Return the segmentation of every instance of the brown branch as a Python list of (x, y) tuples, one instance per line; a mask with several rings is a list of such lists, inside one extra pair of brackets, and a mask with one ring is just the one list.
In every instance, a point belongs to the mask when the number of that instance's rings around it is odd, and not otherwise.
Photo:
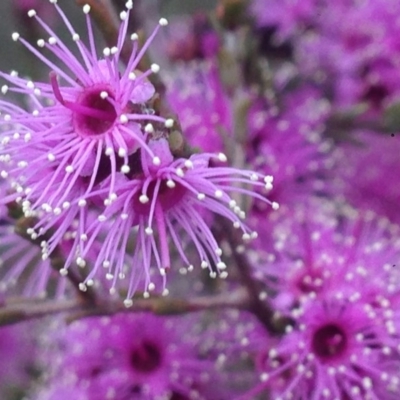
[(253, 270), (250, 262), (245, 252), (242, 251), (243, 242), (239, 231), (233, 228), (233, 226), (225, 220), (219, 219), (217, 223), (223, 231), (222, 233), (228, 242), (231, 248), (233, 256), (235, 260), (242, 285), (246, 288), (249, 298), (249, 306), (248, 310), (254, 314), (270, 333), (275, 334), (282, 334), (291, 321), (282, 316), (273, 309), (263, 295), (265, 291), (265, 286), (254, 278)]
[(108, 302), (101, 304), (84, 304), (77, 300), (39, 300), (35, 302), (30, 299), (13, 299), (6, 302), (0, 309), (0, 326), (14, 324), (20, 322), (43, 317), (59, 313), (68, 313), (71, 320), (92, 316), (109, 315), (122, 312), (151, 312), (158, 315), (175, 315), (206, 310), (214, 310), (220, 308), (232, 308), (247, 309), (250, 305), (247, 293), (243, 290), (239, 290), (222, 295), (194, 297), (190, 299), (181, 299), (165, 297), (157, 297), (146, 299), (133, 299), (132, 307), (126, 308), (120, 300)]

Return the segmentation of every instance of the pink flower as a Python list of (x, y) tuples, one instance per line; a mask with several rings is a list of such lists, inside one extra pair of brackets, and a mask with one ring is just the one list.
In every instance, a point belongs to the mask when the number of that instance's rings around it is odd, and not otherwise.
[[(92, 281), (103, 267), (107, 270), (108, 277), (115, 287), (121, 276), (125, 278), (125, 265), (126, 251), (133, 227), (135, 234), (135, 244), (129, 268), (129, 287), (125, 303), (128, 307), (132, 302), (132, 297), (140, 281), (144, 278), (146, 294), (155, 287), (150, 278), (150, 268), (156, 266), (163, 278), (171, 266), (169, 243), (173, 244), (181, 259), (190, 271), (193, 267), (193, 263), (186, 254), (185, 243), (180, 237), (183, 231), (194, 247), (198, 257), (197, 263), (203, 268), (208, 268), (212, 277), (220, 276), (227, 277), (226, 264), (221, 259), (222, 251), (210, 228), (204, 220), (200, 210), (206, 210), (232, 221), (234, 227), (243, 231), (243, 237), (246, 241), (257, 236), (242, 221), (245, 217), (245, 212), (231, 195), (234, 193), (255, 198), (270, 204), (262, 195), (241, 186), (247, 183), (255, 187), (272, 187), (272, 176), (265, 177), (255, 172), (220, 166), (211, 167), (210, 163), (227, 161), (224, 154), (196, 154), (187, 159), (178, 159), (174, 160), (165, 139), (150, 141), (149, 146), (159, 160), (158, 166), (154, 164), (147, 153), (143, 153), (141, 159), (142, 172), (130, 180), (118, 184), (115, 198), (86, 232), (88, 239), (84, 244), (86, 250), (79, 256), (84, 259), (94, 240), (100, 236), (105, 235), (104, 242), (92, 269), (85, 282)], [(273, 202), (272, 207), (277, 208), (277, 204)]]

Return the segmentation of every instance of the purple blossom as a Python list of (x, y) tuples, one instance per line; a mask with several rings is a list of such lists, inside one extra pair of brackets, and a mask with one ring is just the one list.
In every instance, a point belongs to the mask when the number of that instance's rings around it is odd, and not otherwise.
[[(340, 176), (340, 183), (338, 191), (343, 199), (359, 209), (374, 211), (388, 218), (393, 222), (400, 223), (399, 205), (400, 199), (400, 187), (397, 183), (400, 172), (399, 152), (400, 146), (400, 136), (396, 135), (392, 137), (377, 133), (365, 131), (354, 133), (353, 138), (356, 143), (343, 143), (339, 146), (342, 162), (339, 163), (338, 175)], [(351, 159), (351, 164), (345, 161)]]
[(49, 359), (46, 363), (49, 376), (46, 386), (50, 386), (50, 393), (46, 389), (47, 395), (39, 398), (59, 400), (65, 387), (81, 395), (81, 399), (104, 399), (108, 398), (117, 400), (148, 399), (218, 399), (229, 398), (224, 396), (224, 389), (216, 375), (216, 363), (200, 354), (198, 345), (202, 334), (197, 329), (197, 320), (192, 318), (157, 317), (150, 314), (118, 314), (111, 317), (91, 318), (74, 322), (65, 328), (61, 337), (57, 332)]
[(220, 152), (225, 148), (224, 144), (232, 137), (233, 125), (233, 111), (232, 101), (225, 92), (220, 78), (218, 69), (213, 61), (209, 60), (202, 63), (194, 63), (189, 66), (185, 65), (177, 69), (169, 83), (169, 89), (167, 95), (172, 108), (177, 114), (181, 123), (185, 137), (191, 146), (197, 147), (206, 152)]
[[(293, 300), (281, 304), (281, 312), (286, 314), (293, 321), (281, 339), (269, 339), (262, 335), (255, 337), (251, 346), (258, 352), (258, 366), (261, 383), (254, 388), (253, 395), (263, 390), (269, 390), (274, 398), (314, 399), (396, 399), (400, 392), (398, 373), (400, 358), (398, 346), (400, 319), (398, 308), (400, 293), (397, 265), (400, 253), (399, 228), (371, 214), (362, 215), (352, 210), (344, 210), (334, 224), (333, 213), (322, 212), (315, 207), (296, 212), (292, 218), (283, 218), (277, 226), (278, 250), (287, 253), (287, 257), (272, 267), (278, 269), (283, 281), (278, 290), (279, 296), (286, 295)], [(307, 271), (319, 271), (318, 282)], [(268, 275), (267, 271), (260, 265), (257, 274)], [(298, 271), (304, 271), (303, 279), (298, 279)], [(295, 288), (296, 281), (301, 285)]]
[(13, 398), (12, 395), (15, 390), (23, 391), (27, 388), (29, 380), (28, 370), (33, 364), (33, 338), (28, 336), (28, 332), (32, 332), (32, 325), (22, 324), (24, 325), (16, 325), (5, 327), (0, 327), (0, 396), (5, 399)]
[(35, 211), (42, 208), (50, 212), (68, 207), (78, 187), (84, 187), (84, 193), (89, 194), (96, 184), (109, 176), (109, 195), (115, 191), (115, 176), (119, 171), (129, 173), (129, 158), (140, 148), (143, 152), (152, 153), (146, 142), (151, 121), (164, 129), (165, 119), (156, 115), (147, 102), (154, 95), (154, 88), (147, 79), (150, 74), (158, 72), (160, 66), (153, 64), (149, 70), (142, 73), (137, 70), (138, 64), (160, 27), (167, 24), (166, 19), (161, 19), (158, 26), (140, 50), (138, 46), (138, 34), (131, 34), (132, 51), (125, 68), (121, 70), (121, 52), (127, 36), (127, 30), (132, 2), (126, 2), (127, 10), (120, 13), (121, 23), (116, 45), (112, 48), (104, 47), (101, 59), (97, 55), (89, 13), (90, 5), (82, 7), (86, 17), (89, 45), (85, 45), (55, 1), (51, 1), (63, 21), (79, 52), (79, 59), (70, 51), (67, 46), (33, 10), (28, 11), (29, 17), (35, 18), (49, 36), (48, 42), (40, 38), (37, 43), (40, 48), (44, 48), (64, 65), (59, 66), (16, 33), (12, 34), (13, 40), (19, 41), (50, 69), (50, 83), (34, 82), (18, 77), (17, 73), (1, 74), (12, 86), (4, 85), (1, 93), (14, 92), (19, 93), (29, 100), (33, 112), (27, 111), (6, 100), (0, 101), (0, 107), (4, 116), (1, 155), (7, 165), (1, 174), (14, 180), (14, 187), (25, 202), (25, 208)]
[[(265, 173), (269, 171), (274, 177), (274, 184), (269, 193), (269, 197), (283, 207), (294, 208), (297, 204), (306, 202), (310, 197), (332, 195), (334, 188), (333, 170), (337, 160), (331, 141), (323, 136), (326, 121), (331, 111), (329, 102), (322, 97), (319, 91), (309, 86), (305, 86), (282, 96), (280, 108), (257, 97), (249, 111), (248, 122), (249, 136), (247, 156), (254, 168)], [(254, 202), (250, 217), (262, 239), (269, 236), (269, 227), (264, 222), (267, 209), (262, 202)]]
[[(247, 184), (257, 187), (272, 187), (272, 176), (263, 176), (255, 172), (220, 166), (211, 167), (210, 163), (227, 161), (223, 153), (215, 154), (206, 153), (193, 155), (188, 159), (178, 159), (174, 160), (166, 139), (152, 140), (149, 144), (152, 151), (160, 161), (156, 166), (145, 152), (141, 159), (142, 173), (128, 181), (118, 183), (116, 197), (86, 232), (88, 239), (84, 244), (85, 250), (80, 256), (84, 260), (94, 240), (100, 235), (105, 234), (104, 242), (92, 269), (85, 282), (93, 281), (99, 270), (106, 269), (109, 279), (116, 285), (120, 276), (125, 277), (125, 255), (132, 229), (135, 228), (135, 244), (129, 269), (129, 289), (127, 295), (126, 305), (130, 305), (132, 297), (141, 279), (145, 280), (145, 294), (154, 288), (150, 278), (150, 268), (156, 266), (163, 277), (171, 266), (169, 243), (173, 244), (181, 259), (189, 270), (193, 269), (193, 262), (200, 263), (202, 268), (208, 268), (212, 277), (219, 275), (227, 276), (225, 263), (221, 259), (222, 251), (209, 227), (203, 219), (204, 210), (220, 215), (233, 223), (234, 227), (243, 231), (243, 239), (248, 240), (256, 236), (242, 221), (246, 215), (239, 202), (229, 195), (234, 193), (251, 197), (270, 203), (261, 195), (240, 185)], [(184, 243), (180, 238), (182, 232), (186, 233), (194, 247), (198, 257), (197, 261), (190, 261), (186, 254)], [(105, 231), (101, 223), (109, 221)], [(273, 208), (278, 208), (277, 203), (272, 203)]]
[(317, 6), (318, 0), (285, 0), (281, 1), (277, 0), (253, 0), (251, 4), (251, 10), (255, 18), (258, 25), (262, 27), (276, 28), (278, 33), (278, 39), (281, 41), (304, 30), (317, 15), (318, 10)]
[(398, 97), (400, 93), (400, 87), (398, 77), (398, 62), (399, 46), (397, 38), (399, 34), (398, 16), (400, 11), (399, 4), (396, 0), (369, 0), (357, 2), (338, 1), (334, 2), (325, 2), (324, 6), (319, 8), (318, 15), (313, 19), (310, 30), (296, 40), (297, 60), (300, 70), (308, 76), (313, 76), (315, 80), (324, 85), (334, 96), (335, 103), (340, 107), (349, 107), (361, 102), (367, 104), (372, 114), (379, 112)]

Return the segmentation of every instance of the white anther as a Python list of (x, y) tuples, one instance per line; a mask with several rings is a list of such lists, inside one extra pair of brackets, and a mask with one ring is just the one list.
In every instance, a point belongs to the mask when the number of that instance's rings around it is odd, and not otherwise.
[(66, 172), (68, 173), (72, 173), (74, 171), (74, 167), (72, 165), (68, 165), (65, 169)]
[(29, 18), (30, 17), (31, 18), (35, 16), (36, 15), (36, 11), (34, 9), (30, 9), (32, 10), (29, 10), (27, 14)]
[(106, 57), (110, 56), (111, 52), (110, 48), (106, 47), (103, 49), (103, 55)]
[(201, 201), (205, 199), (206, 197), (207, 196), (203, 193), (198, 193), (197, 195), (197, 199)]
[(130, 72), (128, 75), (129, 80), (135, 80), (136, 78), (136, 74), (134, 72)]
[(201, 268), (204, 269), (208, 268), (209, 264), (205, 261), (203, 260), (201, 263)]
[(70, 206), (70, 202), (66, 201), (64, 203), (63, 201), (62, 208), (64, 209), (68, 209)]
[(73, 42), (74, 41), (76, 42), (80, 40), (80, 38), (79, 34), (75, 33), (72, 35)]
[(168, 120), (167, 118), (164, 124), (166, 128), (172, 128), (174, 124), (174, 120), (170, 118)]
[(223, 262), (221, 261), (217, 263), (217, 267), (218, 269), (223, 270), (227, 268), (226, 264)]
[(146, 204), (149, 200), (148, 196), (146, 194), (142, 194), (139, 198), (139, 200), (142, 204)]
[(107, 219), (105, 215), (99, 215), (98, 217), (98, 221), (101, 222), (107, 221), (105, 220)]
[(183, 172), (182, 168), (178, 168), (176, 169), (176, 173), (179, 177), (183, 177), (184, 175), (184, 170)]
[(256, 173), (252, 173), (250, 177), (250, 180), (255, 181), (259, 180), (258, 179), (258, 175)]
[(137, 33), (132, 33), (130, 37), (132, 41), (135, 41), (139, 39), (139, 37)]
[(114, 55), (118, 52), (118, 47), (114, 46), (110, 49), (111, 54)]
[(112, 280), (114, 277), (114, 275), (110, 273), (107, 273), (106, 276), (107, 281), (108, 280)]
[(114, 149), (111, 147), (107, 147), (105, 150), (105, 155), (110, 156), (114, 153)]
[(170, 188), (175, 188), (176, 186), (175, 182), (173, 180), (169, 179), (168, 179), (166, 183), (166, 185)]
[(124, 174), (128, 174), (130, 171), (130, 167), (127, 165), (123, 165), (121, 168), (121, 172)]
[(126, 19), (128, 15), (126, 11), (122, 11), (120, 14), (120, 18), (122, 21), (126, 20)]
[(186, 168), (191, 169), (193, 168), (193, 162), (190, 160), (185, 160), (184, 164)]
[(85, 199), (80, 199), (78, 202), (78, 206), (81, 207), (85, 207), (87, 203)]
[(13, 41), (17, 41), (20, 37), (20, 34), (18, 32), (14, 32), (13, 34), (12, 32), (12, 39)]
[(132, 299), (125, 299), (123, 302), (125, 307), (128, 308), (132, 307), (133, 303)]
[(274, 210), (278, 210), (280, 206), (279, 207), (279, 203), (275, 202), (272, 202), (271, 205), (273, 209)]
[(102, 91), (100, 92), (100, 96), (102, 99), (106, 99), (108, 96), (109, 95), (107, 91)]
[(219, 153), (218, 156), (219, 161), (224, 162), (228, 161), (227, 160), (227, 156), (223, 153)]
[(79, 267), (84, 268), (86, 265), (86, 261), (81, 257), (79, 257), (76, 259), (76, 263)]
[(57, 43), (57, 39), (54, 37), (49, 37), (48, 42), (50, 43), (48, 44), (55, 45)]
[(83, 283), (81, 283), (78, 285), (80, 290), (84, 292), (88, 291), (87, 290), (87, 286)]
[(155, 156), (152, 161), (154, 165), (159, 166), (161, 163), (161, 161), (159, 157), (157, 156)]
[(154, 64), (151, 64), (150, 68), (153, 73), (157, 74), (160, 70), (160, 66), (158, 64), (152, 63)]
[(1, 88), (1, 90), (2, 94), (6, 94), (9, 88), (7, 85), (3, 85)]
[(118, 151), (118, 156), (122, 158), (123, 157), (125, 157), (127, 153), (126, 151), (127, 150), (123, 148), (119, 148)]
[(152, 124), (151, 123), (147, 123), (149, 124), (146, 124), (145, 128), (145, 132), (148, 133), (154, 133), (154, 128)]
[(126, 213), (122, 213), (120, 216), (120, 218), (124, 220), (128, 219), (129, 215)]
[(83, 11), (86, 15), (87, 14), (90, 12), (91, 8), (89, 4), (85, 4), (83, 7)]
[(218, 190), (215, 191), (215, 197), (217, 198), (221, 198), (223, 197), (223, 193), (222, 191), (218, 189)]
[(159, 23), (160, 26), (167, 26), (168, 24), (168, 20), (165, 18), (160, 18)]
[(150, 282), (148, 286), (148, 291), (152, 291), (155, 290), (155, 284), (152, 282)]
[(146, 227), (145, 229), (145, 233), (150, 236), (153, 235), (153, 231), (151, 227)]
[(49, 153), (47, 156), (48, 161), (52, 162), (55, 161), (56, 157), (53, 155), (55, 154)]
[(59, 272), (61, 275), (62, 276), (66, 276), (68, 274), (68, 270), (65, 268), (61, 268), (59, 271)]

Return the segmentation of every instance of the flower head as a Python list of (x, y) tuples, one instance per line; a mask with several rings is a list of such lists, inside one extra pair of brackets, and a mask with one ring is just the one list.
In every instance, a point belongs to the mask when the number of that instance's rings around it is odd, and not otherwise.
[(224, 90), (217, 68), (213, 61), (209, 60), (207, 62), (199, 63), (194, 63), (189, 66), (184, 66), (175, 73), (169, 84), (168, 99), (172, 107), (177, 114), (181, 123), (185, 137), (191, 146), (197, 147), (206, 152), (219, 152), (224, 150), (224, 141), (232, 137), (233, 123), (233, 107), (232, 102), (228, 97)]
[(127, 29), (132, 0), (126, 3), (127, 10), (120, 13), (121, 22), (116, 46), (104, 48), (101, 57), (97, 55), (89, 13), (90, 5), (82, 7), (86, 16), (89, 45), (85, 45), (55, 1), (51, 0), (78, 49), (79, 57), (74, 55), (68, 47), (32, 9), (27, 14), (38, 22), (49, 36), (48, 40), (39, 39), (36, 45), (49, 51), (63, 66), (58, 65), (15, 32), (12, 36), (13, 40), (22, 42), (50, 71), (50, 83), (31, 81), (20, 77), (15, 73), (0, 75), (13, 86), (3, 85), (2, 93), (12, 92), (21, 93), (31, 103), (33, 110), (27, 111), (9, 101), (1, 100), (0, 105), (4, 117), (1, 155), (8, 166), (1, 174), (15, 180), (19, 196), (28, 201), (30, 210), (38, 210), (45, 204), (48, 209), (62, 208), (63, 203), (70, 201), (77, 186), (84, 186), (84, 193), (90, 193), (95, 185), (109, 176), (109, 195), (114, 192), (115, 176), (117, 172), (127, 173), (129, 169), (129, 159), (139, 148), (151, 156), (152, 152), (146, 143), (149, 131), (144, 128), (151, 122), (160, 125), (160, 129), (165, 129), (165, 119), (156, 115), (149, 102), (154, 93), (154, 88), (147, 79), (150, 74), (158, 72), (159, 66), (154, 63), (148, 71), (138, 71), (138, 65), (160, 26), (167, 25), (166, 19), (161, 19), (158, 26), (142, 48), (138, 47), (138, 37), (135, 33), (130, 36), (132, 49), (125, 68), (120, 68), (123, 49), (127, 42)]
[[(116, 400), (145, 399), (220, 399), (223, 391), (214, 385), (218, 380), (213, 373), (215, 367), (212, 361), (200, 355), (198, 346), (199, 334), (193, 335), (196, 320), (192, 318), (171, 318), (159, 317), (148, 314), (118, 314), (111, 317), (94, 317), (75, 322), (68, 326), (61, 337), (57, 333), (56, 348), (51, 351), (50, 386), (61, 390), (64, 386), (79, 393), (85, 393), (89, 399), (102, 399), (111, 398)], [(58, 399), (57, 389), (51, 389), (48, 399)]]
[[(399, 205), (400, 199), (400, 188), (397, 183), (400, 172), (399, 152), (400, 144), (400, 136), (396, 135), (392, 137), (379, 133), (360, 131), (353, 134), (356, 143), (343, 143), (340, 147), (342, 160), (339, 164), (338, 173), (340, 177), (340, 186), (338, 190), (344, 199), (359, 209), (371, 210), (388, 218), (393, 222), (400, 223), (400, 217)], [(351, 158), (351, 164), (347, 162)]]
[[(262, 195), (242, 187), (243, 183), (258, 187), (270, 186), (272, 178), (263, 176), (255, 172), (220, 166), (212, 166), (213, 161), (222, 162), (226, 161), (225, 154), (196, 154), (187, 159), (181, 158), (174, 160), (165, 138), (149, 142), (152, 151), (160, 161), (156, 166), (146, 153), (142, 154), (141, 163), (142, 172), (128, 181), (119, 183), (117, 187), (116, 197), (103, 213), (87, 230), (88, 241), (84, 245), (85, 249), (90, 249), (91, 243), (100, 235), (105, 234), (105, 240), (87, 280), (93, 280), (102, 266), (106, 268), (110, 278), (116, 284), (120, 275), (125, 276), (125, 254), (133, 227), (136, 239), (130, 269), (130, 281), (127, 299), (128, 306), (138, 283), (137, 275), (144, 277), (146, 284), (145, 289), (153, 287), (149, 272), (153, 265), (157, 267), (163, 277), (171, 266), (169, 244), (170, 240), (187, 268), (193, 269), (192, 263), (186, 255), (184, 242), (179, 238), (183, 231), (193, 244), (202, 268), (208, 268), (213, 278), (219, 273), (226, 277), (225, 264), (221, 258), (222, 252), (210, 228), (204, 220), (201, 210), (207, 210), (231, 221), (235, 228), (243, 230), (243, 239), (248, 240), (256, 236), (244, 223), (245, 212), (231, 195), (232, 193), (241, 194), (268, 202)], [(107, 221), (105, 233), (102, 223)], [(85, 258), (85, 250), (81, 257)]]
[[(280, 286), (280, 296), (287, 294), (291, 300), (280, 304), (282, 312), (293, 320), (281, 339), (260, 339), (255, 346), (259, 352), (258, 359), (261, 383), (254, 389), (256, 393), (267, 388), (278, 398), (372, 399), (396, 399), (400, 391), (398, 376), (400, 357), (398, 345), (400, 318), (398, 307), (400, 291), (398, 275), (395, 270), (400, 251), (397, 228), (371, 214), (360, 215), (352, 210), (345, 210), (333, 225), (333, 215), (311, 208), (307, 211), (296, 212), (295, 218), (283, 219), (279, 231), (281, 240), (284, 234), (294, 246), (286, 246), (282, 249), (290, 255), (286, 263), (279, 263), (276, 267), (282, 269), (281, 275), (291, 283)], [(320, 270), (319, 284), (308, 274), (303, 275), (309, 280), (298, 280), (298, 264), (306, 271)], [(308, 283), (293, 290), (295, 282)]]

